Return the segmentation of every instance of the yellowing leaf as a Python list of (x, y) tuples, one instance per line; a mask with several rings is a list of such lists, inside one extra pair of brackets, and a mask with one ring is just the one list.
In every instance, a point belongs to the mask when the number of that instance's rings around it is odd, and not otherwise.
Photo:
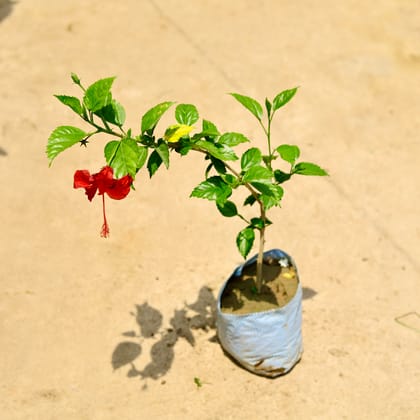
[(179, 141), (179, 139), (185, 136), (191, 132), (194, 127), (182, 124), (176, 124), (169, 127), (168, 127), (166, 131), (165, 130), (164, 138), (167, 142), (174, 143)]

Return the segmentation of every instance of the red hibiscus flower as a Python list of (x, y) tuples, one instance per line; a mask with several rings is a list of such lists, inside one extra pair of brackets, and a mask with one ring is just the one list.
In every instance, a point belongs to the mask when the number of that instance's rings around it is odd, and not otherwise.
[(113, 178), (113, 169), (106, 165), (100, 172), (92, 175), (86, 170), (77, 170), (74, 175), (74, 188), (84, 188), (89, 201), (91, 202), (97, 191), (102, 196), (104, 221), (101, 232), (101, 237), (109, 237), (109, 228), (106, 217), (105, 210), (105, 192), (111, 198), (117, 200), (123, 199), (128, 195), (133, 179), (129, 174), (119, 179)]

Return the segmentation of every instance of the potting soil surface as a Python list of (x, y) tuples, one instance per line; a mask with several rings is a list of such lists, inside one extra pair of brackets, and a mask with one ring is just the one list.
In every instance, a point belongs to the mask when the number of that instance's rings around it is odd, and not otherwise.
[(221, 309), (223, 313), (244, 314), (255, 312), (259, 312), (282, 307), (286, 305), (295, 295), (298, 285), (298, 280), (296, 271), (293, 267), (285, 268), (278, 265), (269, 265), (263, 264), (263, 276), (264, 282), (261, 289), (261, 293), (258, 293), (256, 282), (256, 264), (247, 267), (243, 270), (242, 275), (234, 278), (228, 283), (222, 295), (221, 302)]

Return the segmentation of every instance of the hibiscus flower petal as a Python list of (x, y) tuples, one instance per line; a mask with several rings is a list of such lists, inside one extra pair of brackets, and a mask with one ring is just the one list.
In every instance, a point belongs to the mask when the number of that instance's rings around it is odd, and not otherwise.
[(127, 175), (117, 180), (113, 180), (113, 182), (112, 186), (108, 187), (106, 191), (109, 197), (115, 200), (120, 200), (126, 197), (130, 191), (130, 188), (132, 184), (133, 180), (133, 178), (129, 175)]
[(74, 175), (74, 188), (85, 188), (91, 186), (92, 182), (91, 176), (88, 170), (77, 170)]
[(85, 189), (85, 192), (87, 196), (89, 201), (93, 201), (92, 200), (96, 193), (97, 189), (96, 185), (92, 185), (91, 187)]
[(97, 190), (97, 185), (96, 185), (94, 176), (90, 175), (89, 171), (85, 170), (77, 170), (74, 175), (74, 188), (84, 188), (89, 201), (91, 201), (95, 195)]
[(112, 188), (114, 182), (113, 175), (113, 169), (108, 166), (104, 166), (99, 173), (93, 175), (99, 191), (98, 194), (103, 195), (108, 189)]

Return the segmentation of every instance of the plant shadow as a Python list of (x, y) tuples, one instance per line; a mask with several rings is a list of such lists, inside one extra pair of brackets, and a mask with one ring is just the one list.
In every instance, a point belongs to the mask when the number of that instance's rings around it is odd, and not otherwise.
[(9, 0), (0, 0), (0, 22), (8, 16), (12, 11), (13, 7), (16, 3), (15, 1)]
[(302, 299), (304, 300), (311, 299), (319, 293), (314, 290), (314, 289), (307, 287), (303, 287), (302, 290)]
[[(130, 368), (127, 373), (127, 377), (138, 377), (143, 380), (151, 379), (156, 380), (162, 378), (171, 368), (174, 358), (174, 347), (179, 339), (184, 338), (192, 347), (196, 343), (193, 331), (200, 329), (206, 331), (215, 330), (216, 324), (216, 300), (211, 289), (207, 287), (202, 287), (195, 302), (191, 304), (185, 304), (181, 310), (175, 310), (166, 328), (162, 328), (163, 322), (163, 316), (159, 310), (151, 306), (146, 302), (140, 305), (135, 305), (135, 311), (131, 312), (137, 325), (137, 331), (133, 330), (122, 333), (123, 336), (132, 339), (120, 342), (113, 351), (111, 362), (114, 371), (129, 364)], [(150, 361), (144, 366), (140, 367), (134, 363), (141, 353), (145, 340), (154, 341), (150, 350)], [(209, 341), (217, 342), (213, 336)]]

